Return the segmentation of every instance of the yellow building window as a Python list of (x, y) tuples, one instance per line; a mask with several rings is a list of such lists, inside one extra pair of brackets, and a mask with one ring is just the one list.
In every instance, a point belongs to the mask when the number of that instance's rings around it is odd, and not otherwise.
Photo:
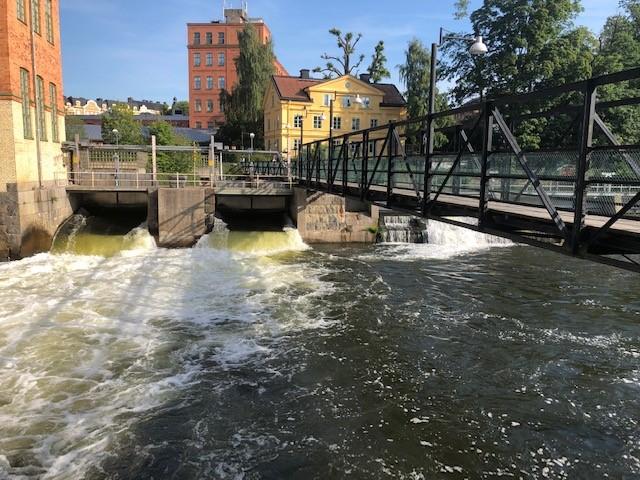
[(352, 130), (355, 131), (360, 130), (361, 126), (360, 118), (356, 117), (355, 116), (352, 120)]
[(303, 120), (303, 116), (301, 115), (295, 115), (294, 118), (294, 128), (301, 128), (302, 126)]
[(334, 117), (333, 120), (333, 129), (336, 130), (340, 130), (342, 127), (342, 121), (341, 117)]
[(313, 128), (316, 129), (322, 129), (322, 117), (320, 116), (314, 116), (313, 119)]

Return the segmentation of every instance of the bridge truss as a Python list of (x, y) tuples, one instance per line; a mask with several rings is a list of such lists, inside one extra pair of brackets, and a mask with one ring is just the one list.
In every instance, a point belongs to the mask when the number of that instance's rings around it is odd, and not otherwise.
[(625, 119), (640, 118), (640, 98), (621, 95), (616, 92), (640, 91), (640, 68), (525, 94), (494, 98), (420, 118), (349, 133), (303, 145), (295, 169), (299, 183), (307, 187), (370, 201), (381, 206), (453, 224), (566, 254), (640, 272), (640, 132), (625, 128), (615, 132), (611, 125), (625, 125)]

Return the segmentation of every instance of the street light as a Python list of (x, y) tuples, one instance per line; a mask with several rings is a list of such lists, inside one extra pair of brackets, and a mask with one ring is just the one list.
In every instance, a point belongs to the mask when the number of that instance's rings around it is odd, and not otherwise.
[[(488, 54), (488, 48), (484, 42), (482, 36), (459, 36), (447, 31), (445, 35), (445, 30), (441, 27), (440, 32), (439, 43), (433, 43), (432, 45), (430, 83), (429, 114), (435, 114), (435, 108), (436, 81), (437, 77), (437, 61), (438, 49), (447, 41), (451, 40), (464, 41), (470, 43), (469, 53), (473, 56), (482, 56)], [(483, 97), (483, 90), (481, 86), (480, 96), (481, 102)]]
[(114, 156), (115, 176), (115, 186), (118, 187), (119, 185), (119, 155), (118, 151), (119, 147), (119, 132), (117, 129), (113, 129), (111, 133), (115, 136), (116, 142), (116, 152)]
[(254, 144), (255, 132), (254, 134), (253, 132), (249, 134), (251, 142), (250, 157), (250, 163), (252, 160), (252, 155), (254, 148)]

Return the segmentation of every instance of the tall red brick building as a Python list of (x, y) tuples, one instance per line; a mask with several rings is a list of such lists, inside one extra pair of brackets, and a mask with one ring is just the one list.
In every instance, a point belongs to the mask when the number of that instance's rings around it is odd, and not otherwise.
[(71, 213), (65, 190), (56, 188), (56, 177), (65, 172), (61, 143), (65, 138), (59, 8), (59, 0), (0, 0), (0, 257), (4, 257), (8, 249), (12, 256), (23, 256), (33, 251), (47, 248), (46, 244), (63, 218)]
[[(249, 17), (246, 9), (224, 9), (224, 21), (215, 21), (208, 23), (191, 23), (187, 24), (188, 40), (190, 128), (212, 129), (225, 122), (224, 112), (221, 107), (220, 97), (223, 90), (231, 91), (238, 79), (234, 61), (240, 54), (238, 35), (248, 22), (253, 24), (262, 42), (267, 43), (272, 36), (268, 27), (262, 19)], [(276, 60), (275, 69), (277, 75), (288, 75), (283, 66)]]

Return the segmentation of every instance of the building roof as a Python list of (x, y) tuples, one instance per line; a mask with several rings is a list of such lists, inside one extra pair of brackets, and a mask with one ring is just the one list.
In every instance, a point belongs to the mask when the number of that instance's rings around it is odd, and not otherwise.
[[(281, 99), (304, 102), (312, 102), (308, 92), (308, 87), (324, 83), (334, 79), (304, 79), (299, 77), (281, 76), (275, 75), (273, 78), (276, 88)], [(401, 107), (406, 105), (406, 101), (398, 89), (394, 84), (382, 84), (370, 83), (369, 85), (381, 91), (385, 95), (381, 104), (382, 107)]]
[(305, 102), (311, 102), (311, 99), (306, 89), (311, 86), (323, 83), (327, 80), (309, 79), (303, 79), (299, 77), (283, 76), (273, 76), (273, 78), (276, 88), (281, 99)]
[[(199, 144), (210, 144), (211, 136), (214, 132), (206, 130), (185, 128), (173, 127), (173, 132)], [(103, 141), (102, 132), (102, 127), (99, 125), (87, 125), (83, 125), (85, 139), (91, 142), (101, 143)], [(149, 127), (142, 127), (141, 131), (146, 138), (150, 137), (150, 131)]]
[(381, 106), (394, 107), (401, 107), (406, 105), (406, 101), (398, 89), (395, 84), (388, 84), (374, 83), (370, 85), (384, 92), (384, 97)]
[(174, 127), (173, 129), (175, 133), (183, 136), (197, 143), (202, 144), (209, 144), (211, 140), (211, 136), (216, 132), (207, 130), (186, 128)]

